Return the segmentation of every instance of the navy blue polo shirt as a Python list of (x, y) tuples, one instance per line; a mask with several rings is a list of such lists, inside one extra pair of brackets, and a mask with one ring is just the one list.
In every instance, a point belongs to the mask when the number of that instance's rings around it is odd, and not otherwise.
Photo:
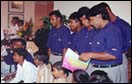
[(128, 49), (131, 45), (131, 27), (127, 22), (122, 19), (118, 17), (116, 17), (115, 21), (111, 22), (114, 24), (117, 26), (118, 26), (118, 27), (121, 31), (122, 35), (123, 47), (123, 52), (127, 51)]
[(94, 28), (90, 30), (87, 30), (89, 29), (85, 27), (85, 28), (82, 29), (79, 33), (79, 38), (77, 42), (77, 46), (76, 49), (79, 54), (83, 53), (84, 52), (91, 52), (91, 48), (92, 42), (93, 39), (95, 34), (96, 34), (96, 30)]
[(78, 44), (79, 32), (73, 32), (71, 36), (71, 41), (70, 48), (74, 51), (76, 51), (77, 44)]
[(57, 29), (53, 27), (49, 33), (47, 45), (47, 47), (51, 49), (52, 52), (61, 53), (62, 53), (64, 48), (68, 48), (69, 46), (70, 38), (71, 34), (70, 36), (70, 30), (64, 25), (61, 26), (61, 27)]
[(105, 52), (110, 54), (116, 56), (117, 59), (116, 60), (112, 60), (106, 61), (92, 59), (94, 60), (90, 61), (94, 64), (101, 65), (105, 65), (110, 64), (108, 65), (121, 64), (122, 62), (122, 39), (121, 32), (119, 28), (113, 24), (109, 22), (109, 23), (105, 25), (105, 27), (97, 32), (93, 40), (92, 45), (92, 51), (95, 52)]

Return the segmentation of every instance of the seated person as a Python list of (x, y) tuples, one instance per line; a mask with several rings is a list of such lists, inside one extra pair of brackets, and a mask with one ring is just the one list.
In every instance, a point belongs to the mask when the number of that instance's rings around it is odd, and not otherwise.
[[(1, 61), (3, 61), (8, 65), (15, 65), (16, 67), (17, 63), (15, 61), (14, 63), (13, 56), (13, 49), (20, 48), (24, 48), (25, 50), (26, 46), (26, 41), (24, 39), (20, 38), (15, 38), (17, 39), (12, 39), (10, 43), (11, 47), (10, 45), (10, 49), (7, 49), (7, 51), (8, 55), (6, 56), (1, 56)], [(26, 58), (26, 60), (34, 64), (33, 58), (32, 57), (30, 53), (29, 52)]]
[(95, 70), (97, 71), (92, 72), (90, 78), (89, 79), (89, 83), (113, 83), (113, 81), (111, 81), (106, 72), (99, 70)]
[(37, 74), (36, 83), (52, 83), (53, 82), (53, 78), (51, 68), (51, 64), (49, 62), (49, 56), (48, 55), (44, 55), (44, 52), (39, 51), (35, 53), (34, 56), (34, 62), (37, 67)]
[(17, 35), (17, 31), (19, 31), (19, 27), (18, 24), (20, 20), (20, 18), (16, 16), (15, 16), (13, 17), (12, 18), (11, 23), (8, 29), (6, 29), (10, 32), (8, 32), (10, 40), (11, 39), (18, 38), (20, 36)]
[(26, 49), (22, 48), (16, 48), (18, 49), (14, 49), (13, 56), (14, 61), (18, 63), (17, 65), (17, 69), (15, 77), (10, 83), (17, 83), (21, 81), (23, 81), (25, 83), (32, 83), (36, 81), (36, 72), (37, 70), (35, 65), (34, 65), (30, 62), (26, 61), (26, 59), (25, 59), (28, 55), (28, 53)]
[(75, 83), (88, 83), (89, 77), (88, 73), (83, 70), (76, 70), (74, 71), (73, 72), (73, 78), (72, 82)]
[(67, 83), (66, 79), (68, 76), (68, 70), (62, 67), (62, 61), (57, 61), (59, 62), (54, 63), (52, 67), (53, 70), (52, 73), (55, 79), (54, 79), (53, 83)]

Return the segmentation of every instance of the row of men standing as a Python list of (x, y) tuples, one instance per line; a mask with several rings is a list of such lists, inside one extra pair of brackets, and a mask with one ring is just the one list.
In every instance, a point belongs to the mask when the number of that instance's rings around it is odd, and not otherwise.
[(87, 71), (90, 75), (93, 71), (98, 70), (102, 70), (108, 73), (109, 76), (114, 83), (127, 83), (128, 81), (127, 59), (124, 53), (127, 52), (128, 49), (131, 45), (131, 26), (126, 22), (122, 19), (117, 16), (114, 15), (111, 10), (107, 3), (100, 3), (100, 4), (93, 6), (89, 11), (89, 7), (84, 7), (80, 8), (77, 12), (72, 13), (69, 17), (69, 26), (72, 32), (73, 32), (71, 36), (71, 34), (69, 28), (65, 26), (62, 22), (62, 16), (59, 10), (52, 11), (49, 15), (51, 24), (53, 26), (49, 33), (47, 44), (48, 50), (48, 54), (50, 57), (50, 62), (53, 64), (58, 61), (63, 60), (65, 54), (68, 47), (69, 48), (70, 47), (72, 49), (80, 55), (79, 59), (85, 61), (89, 60), (87, 59), (92, 59)]

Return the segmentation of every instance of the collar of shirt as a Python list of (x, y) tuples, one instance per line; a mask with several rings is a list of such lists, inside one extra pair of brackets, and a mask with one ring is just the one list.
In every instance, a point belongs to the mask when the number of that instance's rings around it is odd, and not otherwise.
[(53, 30), (60, 30), (64, 27), (63, 23), (59, 28), (53, 27)]

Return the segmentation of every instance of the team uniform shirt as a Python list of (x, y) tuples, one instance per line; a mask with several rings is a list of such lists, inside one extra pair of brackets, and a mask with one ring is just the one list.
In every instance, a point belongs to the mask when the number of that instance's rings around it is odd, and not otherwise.
[(91, 48), (92, 42), (93, 39), (95, 34), (96, 34), (96, 30), (94, 28), (90, 30), (89, 31), (86, 27), (82, 29), (79, 33), (79, 37), (77, 43), (76, 47), (77, 45), (76, 49), (79, 54), (83, 53), (84, 52), (91, 52)]
[(122, 35), (123, 47), (123, 52), (127, 51), (128, 49), (131, 45), (131, 26), (125, 21), (117, 16), (116, 18), (112, 23), (116, 25), (121, 31)]
[(107, 65), (121, 64), (122, 62), (122, 44), (123, 46), (122, 41), (121, 31), (116, 27), (118, 26), (116, 26), (109, 22), (109, 23), (105, 25), (105, 27), (98, 31), (97, 31), (95, 36), (92, 42), (92, 52), (105, 52), (110, 54), (114, 56), (116, 56), (117, 59), (115, 60), (108, 60), (106, 61), (92, 59), (94, 60), (90, 61), (94, 64), (99, 65), (105, 65), (109, 64)]
[(49, 33), (48, 41), (47, 46), (47, 47), (51, 49), (52, 52), (61, 53), (62, 53), (64, 48), (68, 48), (69, 47), (70, 37), (70, 31), (66, 26), (62, 25), (61, 26), (59, 29), (54, 28), (53, 27)]
[(74, 51), (76, 51), (77, 47), (76, 49), (78, 43), (79, 33), (80, 32), (73, 32), (71, 35), (71, 41), (70, 48)]

